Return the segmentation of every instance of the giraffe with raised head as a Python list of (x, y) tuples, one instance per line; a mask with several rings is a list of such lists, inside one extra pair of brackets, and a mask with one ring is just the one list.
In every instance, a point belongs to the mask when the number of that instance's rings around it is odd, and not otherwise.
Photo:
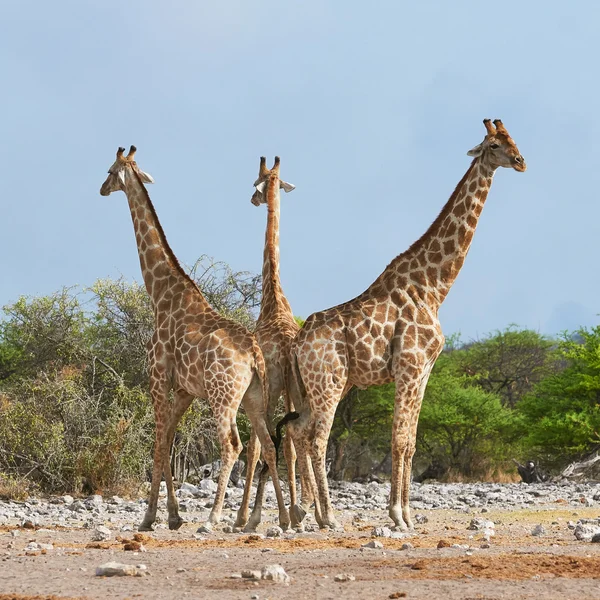
[[(395, 258), (369, 288), (353, 300), (310, 316), (294, 341), (291, 357), (293, 380), (290, 390), (300, 418), (288, 424), (288, 431), (292, 430), (297, 446), (304, 444), (309, 453), (314, 473), (311, 484), (316, 486), (315, 516), (320, 526), (338, 527), (330, 502), (325, 465), (326, 447), (337, 404), (352, 385), (362, 388), (392, 382), (396, 384), (392, 437), (392, 467), (389, 515), (399, 529), (413, 528), (409, 505), (409, 494), (413, 454), (415, 450), (417, 423), (425, 388), (434, 363), (443, 348), (445, 340), (438, 317), (438, 310), (458, 275), (467, 254), (496, 170), (503, 166), (521, 172), (526, 170), (525, 162), (516, 145), (500, 120), (491, 121), (486, 119), (484, 123), (487, 133), (483, 141), (468, 153), (474, 160), (437, 218), (421, 238), (411, 245), (409, 249)], [(298, 452), (300, 470), (307, 469), (302, 453)]]
[[(220, 520), (227, 485), (233, 465), (242, 449), (236, 422), (237, 411), (241, 402), (261, 443), (265, 460), (272, 473), (276, 472), (276, 451), (267, 426), (264, 398), (268, 398), (268, 387), (263, 356), (255, 337), (243, 326), (222, 316), (211, 307), (196, 284), (184, 271), (170, 247), (144, 184), (153, 182), (151, 177), (139, 169), (134, 159), (136, 149), (133, 145), (128, 154), (121, 147), (100, 192), (104, 197), (115, 191), (124, 191), (127, 197), (133, 222), (143, 278), (154, 310), (155, 329), (148, 346), (150, 390), (154, 409), (156, 430), (152, 479), (148, 506), (139, 531), (151, 530), (156, 517), (160, 481), (164, 472), (167, 488), (168, 525), (170, 529), (178, 529), (183, 521), (179, 515), (170, 466), (170, 451), (178, 422), (195, 397), (207, 399), (216, 418), (222, 464), (214, 503), (208, 522), (214, 524)], [(275, 477), (274, 482), (279, 508), (280, 523), (284, 529), (290, 524), (279, 480)], [(173, 391), (173, 402), (169, 397)]]
[[(289, 353), (292, 341), (299, 330), (290, 305), (283, 291), (280, 278), (279, 239), (280, 205), (280, 188), (289, 193), (296, 187), (280, 179), (280, 158), (276, 156), (272, 169), (267, 169), (265, 157), (261, 157), (258, 177), (254, 183), (255, 191), (251, 199), (252, 204), (256, 206), (267, 205), (267, 221), (263, 259), (261, 308), (254, 333), (263, 353), (269, 385), (269, 397), (267, 411), (269, 422), (272, 422), (279, 398), (283, 395), (285, 409), (288, 413), (294, 409), (286, 392), (286, 378), (289, 371)], [(261, 511), (264, 483), (259, 484), (254, 509), (248, 521), (251, 486), (260, 448), (257, 438), (253, 433), (247, 448), (247, 462), (246, 485), (235, 525), (241, 527), (245, 526), (246, 531), (255, 530), (261, 519)], [(284, 452), (287, 465), (291, 506), (297, 506), (295, 474), (296, 453), (291, 435), (284, 438)], [(291, 518), (292, 527), (300, 526), (301, 518), (292, 511)]]

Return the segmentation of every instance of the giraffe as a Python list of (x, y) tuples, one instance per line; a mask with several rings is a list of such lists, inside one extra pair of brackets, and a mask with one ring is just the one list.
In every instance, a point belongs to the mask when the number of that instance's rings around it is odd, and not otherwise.
[[(269, 396), (267, 410), (268, 419), (271, 423), (278, 401), (283, 393), (286, 413), (293, 410), (286, 393), (286, 375), (289, 369), (289, 353), (292, 341), (299, 329), (293, 315), (291, 307), (283, 291), (280, 280), (279, 253), (280, 188), (289, 193), (296, 187), (279, 178), (280, 157), (276, 156), (272, 169), (267, 169), (265, 157), (261, 157), (258, 177), (254, 184), (256, 189), (251, 199), (253, 205), (267, 204), (267, 222), (263, 260), (261, 308), (254, 333), (265, 358), (267, 376), (269, 381)], [(261, 509), (264, 484), (261, 477), (253, 512), (248, 522), (251, 486), (260, 448), (254, 433), (248, 444), (246, 484), (235, 526), (245, 527), (245, 531), (254, 531), (261, 520)], [(287, 464), (291, 505), (297, 507), (295, 475), (295, 467), (296, 455), (292, 437), (288, 435), (284, 441), (284, 452)], [(301, 525), (301, 518), (292, 511), (290, 524), (294, 527)]]
[[(325, 451), (337, 404), (353, 384), (360, 388), (392, 382), (396, 384), (392, 437), (392, 467), (389, 515), (399, 529), (413, 528), (409, 505), (409, 489), (418, 418), (426, 385), (434, 363), (443, 348), (445, 340), (438, 318), (438, 310), (459, 273), (468, 251), (496, 169), (504, 166), (520, 172), (526, 171), (525, 161), (501, 121), (485, 119), (484, 124), (487, 132), (483, 142), (467, 153), (474, 160), (439, 215), (423, 236), (393, 260), (369, 288), (353, 300), (310, 316), (294, 341), (291, 356), (293, 378), (289, 389), (300, 417), (287, 425), (297, 444), (307, 448), (314, 473), (309, 480), (316, 488), (315, 517), (321, 527), (338, 527), (330, 502), (325, 466)], [(300, 470), (308, 469), (302, 452), (298, 452)]]
[[(150, 389), (155, 416), (156, 433), (151, 487), (148, 506), (139, 531), (150, 531), (156, 518), (160, 479), (164, 472), (167, 488), (168, 525), (170, 529), (178, 529), (183, 522), (179, 515), (170, 466), (170, 450), (179, 420), (196, 396), (208, 400), (217, 422), (217, 430), (221, 448), (222, 467), (218, 482), (215, 501), (209, 517), (209, 525), (220, 521), (225, 492), (232, 467), (242, 448), (236, 423), (237, 410), (242, 402), (262, 446), (265, 459), (272, 473), (276, 473), (276, 451), (267, 426), (264, 401), (269, 396), (263, 355), (254, 336), (243, 326), (223, 317), (211, 308), (198, 287), (182, 268), (168, 243), (144, 183), (153, 183), (152, 177), (139, 169), (134, 159), (136, 148), (132, 145), (128, 155), (121, 147), (100, 192), (103, 197), (120, 190), (126, 193), (133, 222), (142, 274), (154, 311), (155, 329), (148, 346)], [(279, 480), (275, 477), (274, 482), (279, 508), (280, 526), (287, 528), (289, 521)], [(173, 390), (173, 402), (169, 403), (169, 393)]]

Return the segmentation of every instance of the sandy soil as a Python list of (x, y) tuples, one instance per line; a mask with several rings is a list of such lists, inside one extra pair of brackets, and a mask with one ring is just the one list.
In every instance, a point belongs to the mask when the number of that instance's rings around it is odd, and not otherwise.
[[(368, 513), (362, 521), (352, 521), (352, 513), (339, 513), (345, 529), (344, 533), (321, 532), (296, 534), (290, 539), (276, 539), (240, 534), (225, 534), (218, 530), (202, 539), (193, 539), (197, 525), (186, 524), (177, 533), (162, 529), (148, 535), (125, 533), (108, 542), (91, 542), (92, 532), (86, 529), (20, 530), (16, 537), (11, 526), (0, 528), (0, 600), (63, 599), (187, 598), (192, 599), (315, 599), (361, 598), (366, 600), (392, 598), (433, 599), (583, 599), (600, 597), (600, 545), (577, 541), (566, 523), (570, 520), (600, 517), (600, 509), (555, 507), (508, 512), (499, 510), (480, 515), (454, 511), (421, 511), (429, 520), (408, 539), (377, 538), (385, 545), (383, 549), (360, 548), (371, 540), (370, 533), (374, 526), (390, 526), (383, 512)], [(96, 577), (95, 567), (110, 561), (147, 565), (148, 575), (141, 577)], [(281, 564), (292, 580), (289, 585), (243, 579), (239, 575), (243, 569), (259, 570), (267, 564)], [(474, 515), (495, 521), (497, 531), (488, 548), (482, 548), (482, 534), (466, 529)], [(26, 555), (24, 548), (31, 541), (54, 544), (54, 549)], [(547, 534), (535, 538), (529, 534), (536, 524), (543, 524)], [(355, 580), (340, 582), (333, 580), (337, 574), (351, 574)], [(268, 513), (263, 530), (275, 520), (275, 513)], [(403, 543), (410, 542), (415, 548), (401, 551)], [(469, 545), (470, 549), (450, 547), (454, 544)]]

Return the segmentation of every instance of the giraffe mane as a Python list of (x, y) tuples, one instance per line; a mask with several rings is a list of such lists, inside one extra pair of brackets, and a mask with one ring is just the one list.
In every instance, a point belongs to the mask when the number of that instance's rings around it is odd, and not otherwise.
[(452, 205), (464, 183), (470, 175), (479, 157), (475, 157), (470, 166), (462, 178), (436, 218), (422, 236), (410, 245), (409, 248), (392, 260), (391, 264), (400, 259), (404, 259), (406, 256), (431, 239), (432, 233), (435, 227), (435, 225), (443, 221), (452, 211)]
[(184, 278), (190, 282), (201, 296), (204, 297), (200, 289), (197, 284), (183, 268), (174, 253), (168, 242), (160, 221), (150, 197), (147, 189), (143, 183), (140, 176), (134, 167), (132, 170), (140, 185), (147, 201), (149, 209), (155, 219), (156, 227), (167, 255), (172, 262), (174, 267)]

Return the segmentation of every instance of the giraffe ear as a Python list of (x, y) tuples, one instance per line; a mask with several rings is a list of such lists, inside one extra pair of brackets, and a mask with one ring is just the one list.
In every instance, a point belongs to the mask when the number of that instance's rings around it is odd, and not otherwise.
[(288, 193), (294, 190), (296, 186), (287, 182), (280, 180), (280, 188), (281, 188), (287, 193)]
[(266, 185), (266, 181), (263, 181), (255, 185), (256, 190), (260, 193), (263, 194), (265, 190)]
[(483, 144), (479, 144), (472, 149), (467, 152), (467, 155), (473, 157), (477, 157), (481, 155), (483, 151), (483, 147), (482, 149)]
[(122, 169), (118, 172), (119, 181), (120, 180), (123, 185), (125, 185), (125, 171), (126, 170)]
[(144, 172), (138, 169), (138, 173), (143, 183), (151, 183), (149, 184), (155, 183), (153, 179), (149, 174)]

